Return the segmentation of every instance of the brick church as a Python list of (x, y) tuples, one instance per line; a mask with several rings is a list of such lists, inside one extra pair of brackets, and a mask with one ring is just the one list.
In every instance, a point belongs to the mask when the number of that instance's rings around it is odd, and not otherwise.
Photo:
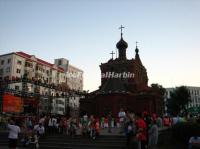
[(127, 59), (126, 54), (126, 50), (128, 47), (128, 43), (123, 39), (122, 26), (121, 27), (121, 38), (117, 44), (115, 45), (118, 50), (118, 58), (113, 58), (109, 59), (107, 63), (101, 63), (100, 67), (101, 71), (101, 85), (98, 90), (92, 92), (84, 99), (80, 100), (80, 111), (83, 113), (93, 114), (99, 116), (106, 115), (110, 110), (116, 117), (121, 107), (128, 111), (137, 112), (141, 112), (145, 109), (151, 113), (156, 113), (160, 114), (163, 110), (162, 101), (161, 95), (157, 92), (155, 92), (152, 88), (148, 86), (148, 78), (146, 69), (142, 63), (139, 54), (139, 50), (136, 44), (135, 53), (135, 58)]

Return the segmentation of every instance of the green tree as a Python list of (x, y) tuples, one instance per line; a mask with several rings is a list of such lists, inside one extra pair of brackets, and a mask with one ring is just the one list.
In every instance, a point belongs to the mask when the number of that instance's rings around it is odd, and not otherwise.
[(163, 86), (156, 83), (157, 84), (153, 83), (155, 84), (151, 84), (152, 90), (155, 91), (159, 92), (160, 95), (163, 96), (163, 100), (164, 100), (164, 96), (166, 91), (165, 87), (164, 89)]
[(181, 87), (177, 87), (170, 93), (170, 97), (167, 101), (167, 104), (168, 112), (173, 115), (175, 114), (175, 115), (180, 113), (181, 112), (186, 112), (186, 105), (189, 103), (190, 99), (190, 94), (188, 88), (184, 86), (179, 86)]

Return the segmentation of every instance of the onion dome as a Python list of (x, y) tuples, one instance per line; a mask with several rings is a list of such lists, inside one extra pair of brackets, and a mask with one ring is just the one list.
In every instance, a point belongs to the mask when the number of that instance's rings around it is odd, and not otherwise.
[(126, 60), (126, 50), (128, 46), (128, 43), (127, 42), (123, 40), (123, 36), (122, 29), (125, 28), (121, 25), (122, 26), (118, 28), (121, 30), (121, 38), (119, 42), (118, 40), (118, 44), (117, 42), (116, 46), (118, 50), (119, 56), (119, 60)]
[(120, 41), (116, 44), (117, 49), (121, 50), (122, 49), (123, 50), (128, 48), (128, 43), (125, 41), (124, 41), (122, 37), (121, 37)]

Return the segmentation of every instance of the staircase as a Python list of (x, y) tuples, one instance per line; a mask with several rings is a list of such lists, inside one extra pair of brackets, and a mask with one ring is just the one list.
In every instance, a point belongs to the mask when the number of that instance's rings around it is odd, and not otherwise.
[[(59, 134), (55, 134), (57, 135), (51, 135), (45, 136), (45, 137), (40, 139), (39, 142), (40, 149), (123, 149), (125, 148), (126, 140), (124, 136), (116, 135), (101, 135), (94, 140), (85, 136), (78, 135), (73, 137)], [(7, 133), (0, 133), (0, 148), (5, 149), (7, 149), (4, 147), (8, 146), (8, 144)], [(22, 148), (22, 144), (19, 143), (19, 148)]]
[(8, 132), (0, 132), (0, 149), (3, 147), (1, 146), (8, 146)]

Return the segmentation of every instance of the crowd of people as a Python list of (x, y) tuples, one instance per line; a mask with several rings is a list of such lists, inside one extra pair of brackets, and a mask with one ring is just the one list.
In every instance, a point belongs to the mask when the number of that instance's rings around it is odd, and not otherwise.
[(161, 125), (159, 126), (160, 128), (162, 124), (162, 120), (158, 118), (157, 118), (155, 114), (151, 115), (146, 111), (142, 112), (144, 113), (139, 113), (135, 114), (131, 112), (125, 112), (122, 108), (118, 114), (118, 116), (120, 121), (120, 125), (121, 133), (125, 133), (127, 139), (126, 144), (128, 148), (141, 149), (153, 149), (156, 147), (158, 140), (158, 125)]
[[(100, 128), (99, 123), (96, 118), (92, 115), (88, 118), (87, 114), (80, 118), (74, 117), (70, 117), (68, 118), (64, 116), (48, 116), (44, 115), (38, 118), (37, 116), (1, 116), (0, 121), (0, 129), (3, 130), (8, 129), (9, 131), (8, 140), (9, 138), (9, 148), (13, 149), (16, 148), (18, 140), (20, 139), (20, 142), (25, 146), (33, 148), (39, 148), (39, 139), (46, 136), (56, 134), (61, 134), (68, 135), (74, 137), (77, 133), (77, 131), (81, 132), (81, 134), (89, 137), (95, 140), (99, 133)], [(20, 137), (19, 139), (19, 135), (20, 133)]]
[[(145, 110), (141, 113), (134, 113), (129, 111), (125, 111), (122, 107), (119, 112), (117, 117), (114, 117), (111, 112), (104, 116), (100, 117), (96, 117), (93, 115), (89, 115), (86, 113), (81, 117), (75, 117), (55, 116), (43, 115), (39, 117), (35, 116), (19, 116), (11, 117), (0, 116), (0, 128), (3, 129), (7, 127), (9, 130), (9, 148), (16, 148), (17, 144), (17, 140), (19, 140), (18, 134), (21, 134), (20, 140), (24, 146), (28, 146), (32, 148), (39, 148), (39, 139), (46, 136), (60, 133), (61, 134), (68, 135), (74, 137), (78, 131), (81, 135), (86, 136), (92, 139), (96, 139), (100, 134), (101, 130), (104, 129), (109, 133), (113, 133), (113, 128), (116, 127), (120, 129), (119, 133), (126, 135), (126, 144), (127, 148), (138, 149), (155, 149), (158, 141), (158, 136), (159, 128), (168, 127), (177, 123), (186, 121), (187, 118), (175, 117), (171, 118), (167, 116), (161, 117), (155, 114), (151, 114)], [(190, 144), (199, 138), (197, 137), (190, 139)], [(191, 148), (191, 145), (188, 147)]]

